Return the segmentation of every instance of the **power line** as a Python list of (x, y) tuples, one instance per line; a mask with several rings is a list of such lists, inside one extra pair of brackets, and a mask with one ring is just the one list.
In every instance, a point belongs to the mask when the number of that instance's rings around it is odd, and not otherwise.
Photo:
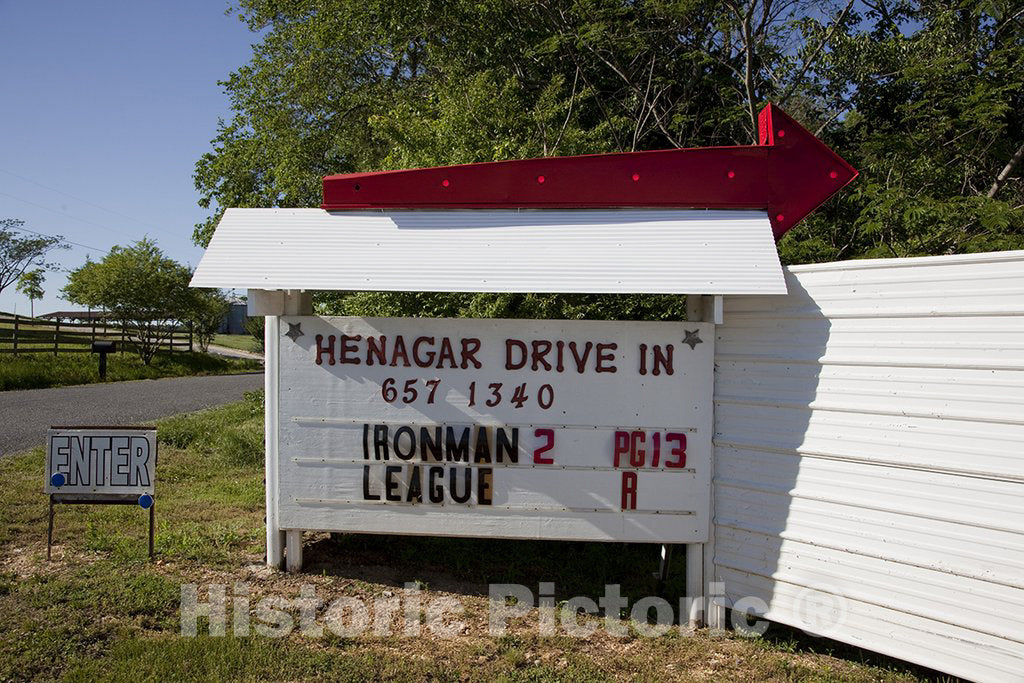
[(61, 242), (92, 250), (99, 251), (105, 253), (109, 253), (110, 249), (104, 249), (100, 247), (91, 246), (70, 240), (57, 235), (52, 235), (20, 227), (11, 229), (21, 232), (25, 232), (48, 238), (60, 240)]
[(121, 235), (130, 239), (135, 239), (130, 234), (93, 221), (85, 219), (27, 200), (0, 191), (0, 196), (4, 196), (9, 198), (56, 214), (60, 216), (98, 227), (113, 233)]
[[(0, 172), (30, 183), (42, 188), (56, 193), (106, 212), (126, 219), (145, 227), (147, 226), (147, 222), (134, 217), (98, 204), (44, 184), (37, 181), (4, 169), (0, 169)], [(150, 226), (153, 230), (178, 237), (182, 237), (180, 234), (172, 231), (154, 226)]]

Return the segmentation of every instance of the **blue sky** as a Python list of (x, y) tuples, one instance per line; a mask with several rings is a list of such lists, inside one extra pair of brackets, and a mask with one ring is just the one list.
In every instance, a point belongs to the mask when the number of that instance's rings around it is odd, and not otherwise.
[[(227, 3), (221, 0), (128, 1), (0, 0), (0, 213), (0, 218), (22, 218), (27, 229), (63, 237), (82, 244), (55, 256), (66, 269), (79, 266), (89, 253), (96, 260), (115, 244), (127, 244), (147, 235), (155, 239), (170, 257), (194, 267), (202, 253), (190, 240), (193, 225), (207, 215), (198, 205), (192, 178), (193, 164), (210, 146), (219, 118), (229, 116), (229, 101), (217, 83), (251, 58), (251, 44), (259, 40), (234, 14), (226, 16)], [(44, 300), (36, 302), (36, 314), (74, 307), (58, 297), (66, 275), (56, 271), (47, 275)], [(0, 294), (0, 311), (28, 313), (28, 301), (11, 287)]]

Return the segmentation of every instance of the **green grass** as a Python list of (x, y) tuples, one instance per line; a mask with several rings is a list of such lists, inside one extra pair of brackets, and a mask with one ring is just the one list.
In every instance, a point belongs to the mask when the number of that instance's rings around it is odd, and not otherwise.
[(212, 344), (234, 349), (252, 352), (259, 352), (260, 350), (258, 341), (253, 336), (248, 334), (241, 335), (215, 334)]
[(368, 653), (346, 652), (343, 648), (333, 647), (318, 651), (294, 644), (266, 638), (245, 639), (229, 637), (220, 638), (202, 637), (187, 639), (162, 637), (152, 639), (119, 641), (105, 659), (76, 663), (64, 678), (68, 681), (90, 682), (100, 680), (144, 681), (247, 681), (270, 680), (342, 681), (391, 680), (397, 681), (460, 680), (457, 671), (426, 662)]
[[(7, 390), (40, 388), (92, 383), (99, 382), (98, 357), (87, 353), (77, 353), (57, 355), (42, 353), (16, 355), (0, 354), (0, 391)], [(193, 375), (226, 374), (260, 370), (262, 366), (255, 360), (229, 358), (194, 352), (157, 353), (149, 366), (144, 365), (135, 353), (113, 354), (108, 356), (107, 381), (117, 381)]]
[[(146, 561), (146, 514), (135, 506), (57, 506), (54, 562), (45, 562), (46, 498), (41, 492), (43, 459), (42, 449), (0, 460), (0, 681), (65, 679), (71, 681), (223, 681), (434, 680), (573, 681), (628, 680), (913, 681), (928, 672), (814, 638), (806, 642), (785, 631), (779, 637), (750, 640), (737, 637), (683, 636), (677, 631), (660, 638), (538, 636), (535, 626), (519, 625), (501, 639), (486, 636), (486, 583), (555, 580), (559, 593), (599, 595), (605, 582), (623, 583), (623, 594), (650, 594), (657, 555), (653, 546), (369, 536), (306, 536), (307, 572), (301, 578), (263, 570), (262, 394), (252, 392), (243, 402), (159, 421), (160, 458), (156, 486), (156, 563)], [(199, 638), (179, 634), (179, 585), (248, 582), (253, 606), (260, 595), (297, 596), (299, 583), (310, 583), (327, 599), (343, 595), (371, 599), (414, 579), (420, 583), (424, 604), (438, 595), (457, 596), (464, 609), (458, 616), (474, 627), (471, 633), (452, 638), (360, 635), (356, 637), (211, 637), (201, 621)], [(669, 591), (677, 591), (683, 568), (679, 561)]]
[(217, 458), (233, 466), (243, 466), (250, 469), (261, 470), (264, 458), (264, 408), (262, 392), (246, 393), (246, 400), (207, 411), (179, 415), (162, 420), (159, 425), (160, 442), (178, 449), (185, 450), (205, 456)]

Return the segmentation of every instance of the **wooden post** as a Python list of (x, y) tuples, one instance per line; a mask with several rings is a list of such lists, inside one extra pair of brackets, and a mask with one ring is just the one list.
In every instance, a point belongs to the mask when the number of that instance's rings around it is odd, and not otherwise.
[(193, 352), (193, 323), (190, 321), (188, 324), (188, 352)]
[[(687, 597), (691, 599), (690, 610), (687, 620), (690, 626), (694, 628), (703, 625), (713, 630), (724, 629), (726, 607), (720, 594), (720, 584), (716, 581), (714, 508), (714, 475), (715, 465), (714, 448), (712, 448), (709, 474), (711, 483), (710, 498), (710, 515), (707, 541), (703, 544), (687, 544), (686, 579)], [(686, 320), (690, 322), (709, 322), (720, 325), (723, 321), (723, 299), (719, 296), (686, 295)]]
[(703, 579), (704, 575), (704, 560), (703, 555), (704, 545), (700, 543), (690, 543), (685, 545), (686, 553), (686, 581), (685, 592), (688, 602), (689, 615), (680, 615), (681, 624), (684, 618), (690, 628), (700, 628), (705, 622), (705, 602), (707, 598)]
[(58, 355), (59, 345), (60, 319), (59, 318), (55, 321), (54, 342), (54, 346), (53, 350), (55, 358)]
[(286, 564), (288, 573), (296, 573), (302, 570), (302, 530), (288, 530), (286, 533)]
[(120, 352), (123, 356), (124, 350), (126, 340), (126, 336), (125, 327), (122, 321), (121, 329)]
[(278, 511), (279, 479), (278, 457), (279, 431), (280, 332), (281, 326), (280, 315), (312, 315), (312, 297), (308, 292), (288, 291), (249, 290), (249, 311), (251, 315), (265, 315), (265, 335), (264, 339), (265, 357), (265, 489), (266, 511), (266, 560), (268, 565), (280, 569), (287, 547), (287, 565), (290, 570), (300, 571), (302, 563), (302, 530), (289, 530), (286, 534), (280, 527)]
[(266, 563), (273, 568), (280, 568), (284, 557), (284, 533), (279, 527), (277, 514), (278, 474), (277, 450), (278, 440), (278, 397), (277, 393), (279, 376), (278, 350), (280, 323), (278, 315), (267, 315), (265, 319), (265, 485), (266, 511)]
[(149, 557), (151, 561), (154, 554), (154, 542), (155, 534), (154, 530), (155, 512), (155, 501), (149, 506), (149, 525), (148, 548)]
[(18, 343), (19, 321), (18, 316), (15, 312), (14, 316), (13, 331), (13, 337), (12, 341), (13, 347), (13, 355), (17, 357), (18, 351)]

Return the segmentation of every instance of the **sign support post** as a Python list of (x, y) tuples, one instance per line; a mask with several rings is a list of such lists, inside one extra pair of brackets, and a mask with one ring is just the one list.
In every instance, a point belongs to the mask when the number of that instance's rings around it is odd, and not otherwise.
[[(133, 495), (121, 496), (114, 495), (107, 497), (80, 497), (57, 494), (49, 494), (48, 528), (47, 535), (47, 561), (52, 560), (52, 545), (55, 515), (55, 504), (91, 504), (140, 505), (139, 497)], [(151, 560), (154, 556), (155, 534), (155, 503), (150, 496), (148, 510), (148, 556)]]
[(47, 559), (49, 562), (52, 558), (52, 540), (54, 521), (54, 504), (53, 497), (52, 494), (49, 498), (48, 532), (47, 533)]
[(287, 546), (293, 548), (288, 557), (288, 569), (301, 565), (301, 532), (288, 538), (279, 526), (277, 497), (279, 489), (278, 462), (278, 412), (280, 316), (285, 315), (312, 315), (312, 301), (310, 293), (297, 290), (259, 290), (249, 289), (247, 296), (248, 316), (265, 316), (264, 354), (265, 358), (265, 488), (266, 510), (266, 561), (269, 566), (280, 569), (283, 564)]
[(302, 530), (297, 530), (293, 529), (285, 532), (286, 540), (286, 567), (288, 572), (293, 573), (298, 573), (302, 567)]
[[(266, 510), (266, 562), (270, 567), (281, 568), (284, 555), (284, 536), (278, 527), (276, 498), (279, 487), (277, 472), (277, 391), (279, 374), (278, 351), (280, 318), (276, 315), (265, 315), (264, 367), (265, 381), (265, 484)], [(250, 307), (252, 301), (250, 292)]]
[[(709, 521), (707, 542), (686, 544), (686, 594), (690, 601), (688, 623), (691, 628), (706, 626), (714, 630), (723, 629), (725, 624), (725, 606), (717, 602), (714, 565), (714, 466), (713, 443), (710, 461), (710, 487), (709, 491), (711, 515)], [(686, 321), (722, 324), (724, 317), (723, 296), (687, 295), (686, 304)], [(714, 419), (714, 402), (712, 401), (712, 424)]]
[[(704, 579), (705, 564), (704, 555), (705, 544), (699, 543), (686, 544), (685, 571), (685, 594), (688, 599), (689, 611), (687, 618), (688, 626), (695, 629), (701, 627), (705, 622), (706, 587)], [(691, 294), (686, 296), (686, 318), (688, 322), (695, 322), (704, 320), (704, 298), (700, 295)], [(710, 507), (712, 516), (709, 520), (709, 529), (713, 524), (713, 503)], [(710, 476), (712, 490), (713, 488), (713, 469)], [(713, 468), (713, 456), (709, 466)]]

